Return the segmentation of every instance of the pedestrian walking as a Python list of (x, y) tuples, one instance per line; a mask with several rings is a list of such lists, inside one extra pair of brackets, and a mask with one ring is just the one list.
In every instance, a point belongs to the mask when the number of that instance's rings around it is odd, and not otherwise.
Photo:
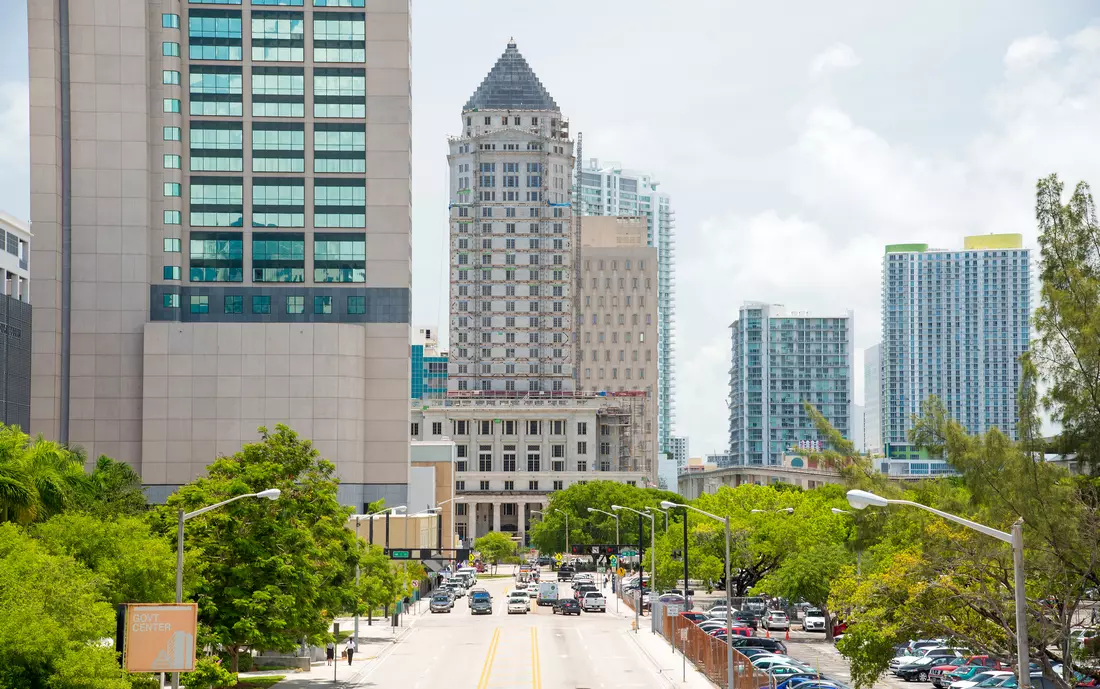
[(335, 662), (335, 653), (336, 647), (335, 642), (329, 642), (326, 646), (326, 666), (328, 666)]
[(349, 667), (352, 664), (353, 656), (357, 648), (356, 642), (354, 638), (349, 637), (348, 641), (345, 648), (345, 652), (348, 662)]

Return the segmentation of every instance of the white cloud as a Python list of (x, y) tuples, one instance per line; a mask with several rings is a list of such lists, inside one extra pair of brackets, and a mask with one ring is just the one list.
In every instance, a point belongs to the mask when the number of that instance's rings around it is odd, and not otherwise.
[(821, 53), (817, 54), (811, 61), (809, 68), (810, 76), (817, 76), (854, 67), (860, 65), (860, 59), (849, 45), (842, 43), (836, 43)]
[[(857, 121), (841, 107), (816, 100), (828, 96), (814, 93), (793, 120), (793, 144), (773, 157), (781, 162), (773, 181), (794, 199), (782, 207), (710, 217), (696, 233), (681, 232), (678, 272), (681, 297), (678, 342), (692, 345), (679, 353), (678, 432), (690, 436), (695, 455), (726, 447), (729, 352), (728, 326), (745, 300), (783, 303), (790, 309), (827, 313), (855, 310), (856, 349), (867, 348), (880, 340), (880, 269), (884, 244), (914, 240), (941, 247), (959, 247), (964, 235), (994, 232), (1020, 232), (1029, 246), (1037, 246), (1033, 214), (1035, 181), (1055, 171), (1071, 186), (1082, 179), (1100, 186), (1100, 127), (1100, 61), (1093, 59), (1100, 46), (1100, 32), (1090, 28), (1061, 40), (1037, 36), (1013, 42), (1005, 55), (1005, 78), (987, 88), (985, 121), (979, 133), (963, 144), (937, 154), (893, 139)], [(819, 56), (814, 66), (836, 64)]]
[(1054, 56), (1058, 52), (1060, 47), (1059, 42), (1044, 34), (1021, 38), (1014, 41), (1009, 45), (1004, 57), (1004, 64), (1009, 69), (1023, 69), (1034, 66)]
[(23, 220), (29, 220), (29, 96), (27, 82), (0, 82), (0, 149), (0, 209)]

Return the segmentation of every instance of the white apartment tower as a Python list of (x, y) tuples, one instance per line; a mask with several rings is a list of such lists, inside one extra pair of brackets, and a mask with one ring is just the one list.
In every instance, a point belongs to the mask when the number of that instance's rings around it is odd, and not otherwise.
[(477, 391), (485, 393), (566, 393), (574, 391), (573, 250), (570, 183), (573, 169), (573, 142), (560, 109), (512, 41), (463, 108), (461, 135), (449, 138), (450, 194), (450, 336), (449, 391)]

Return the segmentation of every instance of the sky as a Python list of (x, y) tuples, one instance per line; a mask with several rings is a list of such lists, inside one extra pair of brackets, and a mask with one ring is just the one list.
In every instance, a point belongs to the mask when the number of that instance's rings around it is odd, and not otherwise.
[[(881, 257), (886, 243), (923, 242), (942, 248), (961, 247), (963, 235), (1019, 232), (1035, 247), (1034, 190), (1036, 179), (1056, 171), (1072, 187), (1079, 179), (1100, 183), (1100, 9), (1085, 0), (929, 0), (899, 4), (880, 0), (747, 2), (740, 0), (623, 0), (534, 2), (527, 0), (412, 0), (413, 156), (413, 323), (447, 329), (447, 136), (459, 134), (461, 108), (512, 38), (584, 141), (584, 154), (651, 173), (671, 196), (676, 215), (676, 434), (688, 436), (693, 457), (727, 448), (729, 327), (744, 301), (762, 301), (823, 315), (855, 311), (856, 403), (863, 401), (862, 350), (880, 341)], [(13, 0), (0, 6), (0, 209), (25, 219), (28, 213), (25, 3)]]

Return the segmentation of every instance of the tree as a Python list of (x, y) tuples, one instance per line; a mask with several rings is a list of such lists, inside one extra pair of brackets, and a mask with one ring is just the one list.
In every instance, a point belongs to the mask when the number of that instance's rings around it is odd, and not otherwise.
[(345, 527), (350, 511), (339, 504), (334, 466), (320, 457), (310, 443), (280, 423), (273, 433), (260, 427), (261, 441), (247, 444), (233, 456), (219, 458), (207, 468), (207, 476), (183, 487), (167, 501), (171, 509), (193, 510), (240, 494), (278, 488), (283, 492), (277, 501), (244, 499), (187, 522), (187, 547), (199, 562), (198, 575), (190, 580), (190, 594), (199, 604), (200, 620), (209, 631), (211, 640), (226, 649), (232, 659), (232, 671), (236, 672), (239, 653), (246, 648), (290, 651), (303, 639), (318, 644), (327, 637), (331, 612), (355, 608), (354, 567), (358, 551), (353, 532)]
[(402, 596), (402, 584), (392, 563), (381, 546), (366, 544), (361, 546), (359, 558), (360, 570), (360, 583), (357, 597), (359, 615), (366, 615), (371, 611), (393, 605)]
[(105, 521), (87, 513), (71, 512), (56, 516), (32, 528), (31, 532), (48, 551), (72, 557), (94, 573), (101, 599), (115, 605), (131, 602), (161, 602), (173, 600), (174, 592), (175, 553), (166, 539), (153, 533), (147, 523), (135, 517), (118, 517), (110, 521)]
[(128, 465), (114, 460), (106, 456), (100, 456), (85, 482), (85, 489), (78, 494), (76, 503), (79, 508), (105, 518), (129, 515), (142, 515), (148, 508), (140, 475)]
[(1094, 467), (1100, 464), (1100, 300), (1100, 245), (1095, 207), (1088, 183), (1079, 182), (1066, 205), (1062, 204), (1063, 185), (1055, 174), (1037, 181), (1036, 216), (1039, 232), (1040, 257), (1040, 304), (1033, 316), (1039, 337), (1033, 342), (1032, 357), (1049, 386), (1043, 398), (1044, 405), (1062, 428), (1062, 450), (1076, 452), (1079, 459)]
[(129, 689), (131, 683), (119, 666), (114, 649), (100, 644), (100, 639), (113, 637), (115, 615), (111, 605), (101, 599), (94, 573), (69, 556), (50, 553), (24, 531), (11, 524), (0, 524), (0, 659), (0, 689)]
[(761, 579), (754, 590), (796, 601), (806, 601), (824, 612), (826, 639), (832, 641), (832, 614), (829, 599), (834, 582), (843, 573), (853, 568), (853, 555), (847, 543), (852, 534), (847, 527), (847, 520), (831, 512), (831, 508), (845, 504), (843, 487), (834, 485), (807, 492), (796, 511), (787, 517), (794, 541), (790, 549), (775, 568)]
[(494, 573), (499, 562), (515, 552), (515, 543), (505, 534), (498, 532), (491, 532), (475, 540), (474, 549), (480, 553), (482, 557), (490, 562), (494, 569)]
[[(603, 514), (587, 512), (590, 507), (610, 512), (612, 505), (621, 505), (642, 511), (646, 507), (657, 508), (663, 499), (681, 503), (684, 499), (677, 494), (652, 488), (642, 488), (615, 481), (592, 481), (582, 484), (574, 484), (551, 495), (550, 503), (532, 529), (531, 544), (543, 553), (563, 552), (565, 548), (565, 514), (569, 515), (568, 520), (570, 544), (615, 544), (615, 520)], [(648, 531), (640, 535), (632, 513), (622, 512), (621, 517), (620, 539), (623, 544), (634, 544), (643, 541), (643, 550), (649, 546)]]
[(26, 524), (46, 519), (75, 505), (82, 492), (86, 490), (86, 479), (81, 458), (58, 443), (45, 440), (40, 436), (32, 443), (27, 435), (16, 426), (0, 426), (0, 521), (11, 521)]

